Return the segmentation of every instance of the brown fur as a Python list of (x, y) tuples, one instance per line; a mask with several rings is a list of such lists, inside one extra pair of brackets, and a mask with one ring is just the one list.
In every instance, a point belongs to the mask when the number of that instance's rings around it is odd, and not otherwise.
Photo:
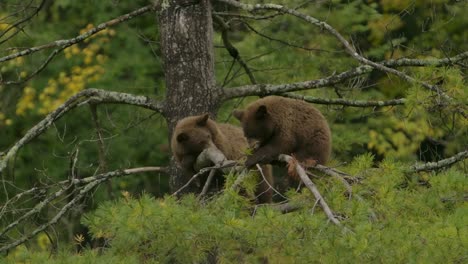
[[(213, 143), (229, 160), (237, 160), (245, 156), (245, 151), (248, 147), (247, 141), (243, 134), (242, 129), (233, 125), (218, 123), (210, 119), (208, 114), (186, 117), (178, 122), (175, 128), (171, 141), (171, 148), (176, 161), (188, 172), (193, 174), (195, 171), (193, 167), (199, 154)], [(272, 190), (269, 189), (267, 184), (262, 181), (258, 191), (259, 194), (263, 193), (259, 198), (260, 202), (271, 202)], [(273, 180), (271, 168), (264, 166), (264, 172), (265, 178), (272, 184)]]
[(244, 110), (234, 110), (234, 116), (241, 121), (245, 135), (249, 140), (253, 139), (258, 141), (259, 147), (254, 151), (253, 155), (249, 156), (246, 162), (246, 167), (251, 167), (258, 163), (266, 164), (276, 160), (279, 154), (292, 154), (300, 161), (304, 162), (312, 159), (320, 164), (324, 164), (328, 161), (331, 151), (331, 133), (326, 120), (319, 110), (307, 103), (302, 101), (275, 96), (268, 96), (252, 103)]

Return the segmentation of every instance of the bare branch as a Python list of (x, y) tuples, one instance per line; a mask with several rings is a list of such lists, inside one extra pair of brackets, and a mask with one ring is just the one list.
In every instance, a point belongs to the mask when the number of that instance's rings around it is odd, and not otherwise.
[(219, 1), (239, 8), (250, 12), (254, 12), (260, 10), (271, 10), (292, 15), (321, 28), (326, 30), (338, 40), (344, 47), (348, 54), (360, 62), (382, 71), (393, 74), (408, 82), (418, 84), (436, 93), (445, 99), (450, 99), (450, 97), (440, 90), (437, 86), (426, 83), (416, 79), (402, 72), (379, 63), (374, 62), (360, 55), (344, 37), (330, 25), (313, 17), (281, 5), (273, 4), (256, 4), (254, 5), (246, 4), (233, 0), (217, 0)]
[(49, 43), (34, 47), (32, 47), (16, 53), (0, 58), (0, 62), (11, 60), (15, 58), (28, 55), (48, 48), (57, 47), (63, 49), (80, 42), (101, 31), (111, 26), (116, 25), (153, 10), (155, 9), (155, 4), (151, 4), (146, 6), (106, 22), (100, 24), (96, 27), (89, 30), (82, 34), (70, 39), (64, 40), (57, 40)]
[(26, 82), (31, 79), (38, 74), (43, 71), (46, 67), (55, 56), (64, 49), (66, 49), (63, 47), (62, 48), (56, 49), (55, 49), (43, 63), (43, 64), (32, 73), (25, 77), (17, 81), (10, 81), (4, 82), (0, 81), (0, 84), (9, 85), (16, 84), (20, 84)]
[[(13, 24), (11, 25), (1, 33), (0, 34), (0, 39), (11, 30), (15, 28), (16, 28), (18, 29), (16, 31), (4, 39), (0, 41), (0, 45), (4, 43), (13, 37), (19, 32), (22, 30), (17, 27), (26, 22), (36, 15), (38, 14), (38, 13), (43, 7), (45, 3), (45, 0), (42, 0), (39, 5), (40, 6), (35, 7), (33, 12), (27, 16), (17, 21)], [(31, 2), (25, 7), (29, 7), (32, 2), (31, 0)]]
[(261, 176), (262, 176), (262, 180), (267, 184), (269, 188), (273, 190), (274, 192), (280, 196), (285, 199), (287, 199), (288, 198), (283, 195), (270, 184), (266, 178), (263, 171), (262, 167), (258, 164), (256, 164), (257, 169), (258, 169)]
[[(336, 225), (340, 226), (341, 224), (339, 220), (333, 215), (333, 213), (323, 198), (313, 182), (310, 179), (307, 175), (305, 171), (299, 164), (300, 163), (296, 163), (295, 166), (297, 172), (302, 181), (313, 194), (322, 207), (325, 213), (329, 219), (331, 221)], [(285, 162), (289, 162), (293, 160), (292, 156), (281, 154), (278, 159)]]
[(439, 169), (450, 166), (460, 161), (465, 160), (468, 156), (468, 150), (467, 150), (460, 152), (453, 156), (436, 162), (430, 162), (419, 165), (414, 165), (410, 167), (407, 171), (408, 172), (413, 172), (430, 171)]
[[(188, 182), (171, 195), (177, 196), (180, 192), (186, 188), (197, 178), (210, 170), (210, 174), (208, 178), (213, 178), (214, 174), (213, 170), (214, 171), (226, 168), (230, 168), (238, 164), (234, 161), (227, 160), (224, 154), (223, 154), (213, 143), (200, 153), (194, 165), (194, 170), (198, 172), (191, 177)], [(200, 196), (204, 193), (205, 188), (209, 189), (209, 181), (207, 180)], [(211, 167), (207, 167), (213, 164), (215, 165)]]
[(334, 51), (327, 50), (315, 48), (310, 48), (302, 46), (297, 45), (281, 39), (277, 39), (266, 35), (257, 30), (248, 23), (244, 21), (241, 22), (248, 27), (251, 31), (260, 36), (271, 41), (279, 42), (280, 43), (286, 46), (287, 46), (304, 50), (309, 51), (331, 52), (336, 52)]
[(23, 243), (49, 227), (57, 223), (59, 219), (65, 215), (83, 196), (101, 183), (115, 177), (135, 174), (145, 172), (164, 172), (167, 170), (162, 167), (141, 167), (139, 168), (135, 168), (122, 170), (118, 170), (97, 175), (81, 179), (72, 179), (60, 182), (67, 184), (59, 190), (51, 195), (25, 214), (2, 230), (0, 234), (0, 237), (26, 219), (38, 213), (53, 200), (65, 193), (72, 186), (85, 183), (84, 187), (79, 187), (79, 192), (71, 201), (64, 205), (58, 213), (48, 222), (40, 226), (28, 234), (15, 241), (0, 248), (0, 252), (6, 251)]
[[(266, 84), (248, 85), (230, 88), (220, 89), (223, 101), (240, 97), (257, 95), (261, 96), (279, 94), (289, 92), (325, 87), (340, 83), (352, 78), (369, 73), (375, 69), (373, 67), (366, 65), (353, 68), (353, 69), (336, 74), (331, 75), (327, 77), (319, 79), (293, 83), (276, 85), (272, 84)], [(411, 66), (416, 67), (427, 66), (438, 67), (457, 64), (456, 63), (468, 58), (468, 52), (465, 52), (450, 58), (434, 59), (411, 59), (405, 58), (394, 60), (380, 62), (387, 67), (407, 67)]]
[(213, 17), (216, 22), (221, 26), (222, 33), (222, 39), (225, 47), (228, 51), (232, 58), (238, 62), (244, 69), (245, 72), (249, 78), (252, 84), (256, 84), (257, 82), (252, 72), (246, 63), (242, 58), (242, 57), (239, 52), (232, 44), (229, 39), (228, 34), (230, 28), (229, 27), (221, 17), (214, 15)]
[(91, 102), (96, 104), (103, 103), (111, 103), (128, 104), (142, 107), (163, 113), (163, 104), (159, 102), (154, 101), (148, 97), (144, 96), (139, 96), (126, 93), (122, 93), (95, 89), (86, 89), (76, 94), (69, 99), (55, 110), (49, 114), (41, 121), (32, 128), (17, 142), (2, 156), (0, 156), (0, 173), (5, 169), (9, 160), (16, 155), (20, 148), (41, 134), (53, 124), (57, 120), (61, 118), (67, 112), (85, 103)]
[(202, 190), (198, 197), (199, 198), (205, 196), (209, 189), (211, 182), (212, 181), (217, 170), (216, 169), (212, 169), (209, 174)]

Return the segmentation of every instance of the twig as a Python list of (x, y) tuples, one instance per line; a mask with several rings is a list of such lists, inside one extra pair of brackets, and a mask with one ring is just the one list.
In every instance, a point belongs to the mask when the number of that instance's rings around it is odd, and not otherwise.
[(352, 176), (344, 172), (338, 170), (334, 168), (328, 167), (320, 164), (316, 164), (312, 169), (314, 169), (333, 177), (335, 177), (343, 179), (350, 183), (359, 182), (360, 178), (358, 177)]
[(0, 83), (4, 85), (21, 84), (28, 81), (39, 73), (42, 72), (52, 59), (61, 51), (66, 48), (61, 47), (63, 48), (55, 49), (43, 63), (39, 68), (37, 68), (34, 72), (18, 81), (8, 81), (4, 82), (0, 81)]
[(229, 27), (220, 16), (214, 15), (213, 17), (216, 22), (221, 26), (222, 30), (221, 34), (224, 45), (233, 59), (237, 61), (244, 69), (245, 72), (249, 78), (252, 84), (256, 84), (257, 82), (252, 72), (246, 63), (242, 58), (238, 50), (233, 46), (228, 37)]
[(58, 191), (54, 193), (39, 203), (32, 209), (11, 223), (3, 229), (0, 233), (0, 237), (1, 237), (7, 232), (25, 220), (31, 216), (36, 214), (38, 213), (47, 205), (52, 201), (63, 194), (73, 186), (72, 184), (69, 184)]
[(364, 64), (368, 65), (381, 71), (393, 74), (406, 81), (412, 83), (416, 83), (436, 93), (445, 99), (452, 99), (437, 87), (438, 86), (428, 84), (422, 81), (416, 79), (402, 72), (379, 63), (374, 62), (360, 55), (353, 47), (340, 33), (327, 23), (310, 16), (284, 6), (275, 4), (256, 4), (254, 5), (246, 4), (233, 0), (218, 0), (218, 1), (240, 8), (249, 12), (254, 12), (258, 10), (274, 10), (280, 12), (289, 14), (299, 18), (309, 23), (326, 30), (338, 40), (344, 47), (348, 54), (360, 62)]
[[(323, 198), (313, 182), (310, 179), (307, 175), (305, 171), (299, 164), (300, 163), (296, 163), (295, 166), (297, 172), (302, 181), (313, 194), (320, 204), (330, 221), (331, 221), (336, 225), (340, 226), (341, 224), (339, 220), (333, 215), (333, 213)], [(288, 163), (294, 159), (291, 156), (282, 154), (279, 156), (279, 160), (283, 161)]]
[(83, 189), (81, 189), (79, 193), (68, 203), (48, 222), (40, 226), (27, 235), (23, 236), (19, 239), (7, 245), (0, 248), (0, 252), (6, 251), (23, 243), (36, 235), (48, 227), (57, 223), (59, 219), (75, 205), (85, 194), (91, 190), (96, 186), (106, 180), (102, 179), (90, 183), (86, 185)]
[[(38, 6), (33, 9), (35, 9), (32, 13), (11, 25), (1, 33), (0, 34), (0, 39), (7, 33), (14, 28), (18, 28), (19, 26), (25, 22), (26, 22), (36, 15), (38, 14), (38, 13), (43, 7), (45, 3), (45, 0), (42, 0)], [(22, 31), (18, 29), (12, 34), (4, 39), (0, 41), (0, 45), (4, 43), (10, 39), (14, 36), (19, 32)], [(29, 7), (32, 2), (31, 0), (31, 2), (23, 9), (26, 9), (26, 7)], [(26, 11), (25, 10), (21, 10), (24, 11)]]
[(65, 40), (57, 40), (49, 43), (34, 47), (29, 48), (19, 52), (0, 58), (0, 62), (7, 61), (19, 57), (24, 56), (46, 49), (54, 47), (65, 48), (80, 42), (101, 31), (107, 28), (121, 23), (155, 9), (155, 4), (151, 4), (116, 18), (100, 24), (96, 27), (89, 30), (84, 33), (77, 36), (73, 38)]
[(215, 174), (217, 170), (216, 169), (212, 169), (209, 174), (206, 181), (201, 193), (200, 193), (198, 197), (200, 198), (206, 195), (206, 193), (207, 193), (212, 180), (213, 179)]
[(277, 194), (283, 198), (286, 199), (288, 198), (283, 195), (272, 186), (268, 181), (265, 176), (263, 172), (263, 170), (259, 164), (256, 164), (257, 169), (258, 167), (259, 172), (263, 179), (263, 180), (269, 187), (271, 189)]
[(86, 185), (80, 189), (79, 193), (69, 202), (48, 222), (42, 225), (30, 233), (11, 243), (1, 248), (0, 247), (0, 252), (3, 252), (23, 243), (48, 227), (55, 224), (58, 220), (78, 202), (82, 197), (96, 186), (105, 181), (115, 177), (128, 175), (145, 172), (165, 172), (165, 168), (161, 167), (142, 167), (138, 168), (134, 168), (109, 172), (81, 179), (74, 179), (61, 182), (62, 183), (66, 183), (68, 184), (45, 199), (21, 217), (3, 229), (0, 235), (0, 237), (24, 220), (29, 217), (40, 212), (43, 208), (53, 200), (65, 193), (69, 188), (79, 183), (86, 183)]
[[(97, 105), (92, 103), (89, 105), (93, 122), (95, 127), (97, 139), (98, 155), (99, 159), (99, 163), (98, 172), (108, 171), (107, 170), (107, 166), (105, 150), (105, 146), (102, 134), (102, 128), (100, 124), (97, 112)], [(107, 191), (110, 198), (113, 199), (114, 197), (112, 190), (112, 184), (109, 182), (107, 182)]]
[(191, 183), (197, 178), (201, 175), (202, 175), (208, 171), (217, 169), (217, 167), (215, 166), (211, 167), (207, 167), (202, 169), (197, 173), (195, 174), (188, 180), (186, 184), (185, 184), (172, 194), (172, 196), (177, 196), (183, 189), (187, 188), (190, 184)]

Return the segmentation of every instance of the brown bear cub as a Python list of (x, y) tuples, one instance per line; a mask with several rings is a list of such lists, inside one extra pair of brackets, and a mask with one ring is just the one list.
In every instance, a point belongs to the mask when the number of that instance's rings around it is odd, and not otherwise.
[(250, 140), (258, 140), (258, 148), (254, 150), (253, 155), (249, 156), (245, 164), (249, 168), (258, 163), (265, 164), (275, 161), (280, 154), (292, 154), (301, 162), (310, 163), (312, 159), (317, 163), (324, 164), (328, 161), (331, 151), (331, 133), (327, 121), (318, 109), (303, 101), (276, 96), (268, 96), (252, 103), (244, 110), (235, 110), (233, 114), (242, 124), (245, 136)]
[[(244, 136), (241, 128), (228, 124), (218, 123), (210, 119), (207, 113), (202, 115), (187, 117), (179, 121), (175, 127), (171, 141), (171, 148), (176, 161), (187, 173), (194, 174), (195, 172), (194, 165), (199, 154), (213, 143), (229, 160), (237, 160), (245, 156), (245, 151), (248, 147), (247, 139)], [(259, 195), (258, 199), (262, 203), (271, 202), (272, 195), (272, 191), (266, 183), (262, 180), (257, 192)], [(265, 178), (272, 184), (272, 178), (271, 168), (263, 166)]]

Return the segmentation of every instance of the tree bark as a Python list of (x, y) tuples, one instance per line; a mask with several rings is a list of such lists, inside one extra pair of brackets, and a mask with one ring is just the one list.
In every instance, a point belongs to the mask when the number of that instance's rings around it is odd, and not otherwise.
[[(166, 101), (163, 112), (167, 122), (170, 139), (177, 121), (187, 116), (209, 113), (214, 117), (219, 107), (219, 101), (215, 92), (213, 33), (211, 11), (211, 4), (209, 0), (169, 0), (162, 4), (159, 19), (162, 52), (164, 63), (164, 68), (166, 84)], [(183, 175), (172, 163), (170, 171), (171, 179), (170, 183), (173, 191), (183, 185), (187, 177)]]

